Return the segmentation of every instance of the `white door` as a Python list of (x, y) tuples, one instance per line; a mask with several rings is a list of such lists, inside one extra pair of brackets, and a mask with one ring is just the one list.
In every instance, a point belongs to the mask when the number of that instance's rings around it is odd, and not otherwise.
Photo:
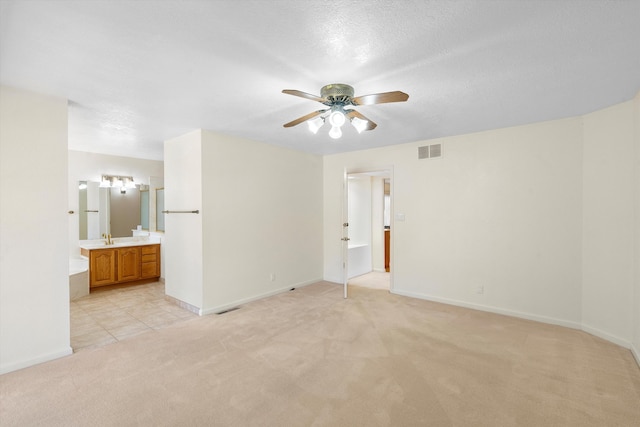
[(347, 298), (348, 294), (348, 248), (349, 244), (348, 204), (348, 178), (347, 171), (345, 168), (343, 179), (343, 189), (342, 212), (342, 235), (341, 239), (342, 247), (343, 279), (344, 293), (344, 298)]

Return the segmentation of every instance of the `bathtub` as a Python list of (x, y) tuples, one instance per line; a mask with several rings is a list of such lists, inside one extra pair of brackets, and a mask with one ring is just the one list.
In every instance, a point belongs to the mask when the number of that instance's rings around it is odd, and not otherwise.
[(89, 283), (88, 260), (87, 258), (80, 256), (69, 258), (69, 290), (70, 300), (74, 300), (89, 294)]

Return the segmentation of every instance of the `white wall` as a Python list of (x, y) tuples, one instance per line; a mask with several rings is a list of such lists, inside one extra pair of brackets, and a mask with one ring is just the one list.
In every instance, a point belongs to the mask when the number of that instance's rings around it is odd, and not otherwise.
[(218, 312), (255, 299), (321, 280), (322, 272), (322, 158), (260, 143), (204, 131), (196, 131), (165, 143), (166, 210), (200, 210), (201, 214), (171, 214), (166, 216), (166, 294), (197, 307), (201, 315)]
[(203, 208), (202, 192), (204, 184), (202, 178), (202, 132), (198, 130), (164, 142), (165, 190), (165, 210), (200, 210), (202, 214), (166, 214), (165, 219), (164, 261), (165, 269), (165, 293), (198, 309), (203, 308), (203, 216), (206, 212)]
[[(204, 221), (203, 225), (204, 301), (204, 312), (214, 312), (237, 305), (243, 302), (322, 280), (322, 157), (256, 142), (203, 131), (202, 150), (202, 181)], [(271, 281), (272, 272), (276, 277)]]
[(627, 102), (584, 116), (583, 225), (583, 290), (582, 299), (583, 325), (585, 329), (597, 335), (622, 345), (629, 345), (633, 333), (634, 227), (634, 146), (633, 102)]
[(97, 182), (101, 182), (101, 176), (105, 174), (116, 175), (133, 176), (135, 183), (143, 183), (148, 185), (151, 176), (160, 177), (164, 176), (164, 165), (162, 161), (149, 160), (120, 156), (116, 156), (68, 150), (68, 191), (69, 203), (68, 210), (72, 210), (76, 213), (69, 216), (69, 246), (71, 255), (79, 254), (78, 240), (79, 236), (79, 203), (78, 182), (82, 180)]
[(67, 220), (67, 100), (45, 96), (8, 87), (0, 86), (0, 370), (1, 374), (72, 353), (70, 346)]
[[(392, 164), (394, 172), (394, 209), (396, 214), (405, 214), (406, 221), (393, 221), (393, 245), (394, 291), (402, 294), (506, 313), (575, 327), (581, 321), (581, 268), (582, 158), (581, 153), (582, 123), (580, 118), (549, 122), (441, 139), (436, 142), (444, 143), (444, 158), (418, 161), (417, 147), (427, 142), (419, 142), (363, 151), (326, 156), (324, 160), (324, 278), (340, 283), (340, 210), (342, 169), (381, 170)], [(479, 286), (484, 286), (484, 294), (476, 293)]]
[(634, 122), (635, 160), (635, 174), (634, 178), (635, 192), (635, 248), (634, 252), (635, 266), (635, 274), (634, 287), (635, 297), (634, 302), (634, 336), (632, 342), (632, 350), (640, 366), (640, 91), (633, 100), (634, 108)]

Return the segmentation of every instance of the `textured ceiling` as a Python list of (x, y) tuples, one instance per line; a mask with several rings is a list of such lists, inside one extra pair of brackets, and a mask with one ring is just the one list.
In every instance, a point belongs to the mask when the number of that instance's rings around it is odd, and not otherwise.
[[(70, 149), (162, 160), (164, 140), (201, 128), (318, 154), (329, 154), (479, 131), (583, 114), (632, 98), (640, 88), (640, 1), (541, 1), (440, 1), (382, 0), (304, 1), (300, 0), (144, 1), (0, 1), (0, 83), (70, 99), (69, 144)], [(296, 89), (318, 95), (323, 84), (344, 83), (354, 86), (356, 95), (401, 90), (411, 95), (406, 103), (360, 106), (358, 110), (379, 124), (375, 130), (358, 134), (348, 125), (341, 140), (329, 139), (326, 127), (313, 136), (304, 124), (288, 129), (281, 125), (322, 107), (320, 103), (280, 93), (284, 89)]]

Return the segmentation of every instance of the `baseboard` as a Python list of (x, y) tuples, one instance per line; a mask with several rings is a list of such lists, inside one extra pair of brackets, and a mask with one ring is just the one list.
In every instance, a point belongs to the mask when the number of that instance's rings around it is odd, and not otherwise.
[(462, 307), (482, 311), (524, 319), (576, 329), (583, 329), (580, 323), (544, 316), (537, 315), (529, 313), (505, 309), (493, 306), (489, 306), (451, 299), (438, 297), (395, 289), (391, 289), (389, 293), (420, 299)]
[(375, 272), (386, 273), (386, 270), (384, 268), (380, 269), (378, 268), (374, 268), (373, 271)]
[(288, 286), (250, 297), (241, 299), (225, 304), (213, 307), (199, 309), (199, 315), (201, 316), (218, 313), (237, 307), (244, 304), (286, 292), (290, 291), (293, 288), (298, 288), (310, 285), (322, 281), (322, 279), (315, 279), (311, 280), (288, 285)]
[(637, 363), (639, 368), (640, 368), (640, 349), (639, 349), (633, 344), (632, 344), (630, 349)]
[(43, 355), (24, 361), (9, 364), (0, 366), (0, 375), (11, 372), (26, 368), (31, 366), (43, 363), (63, 357), (73, 354), (73, 349), (69, 346), (62, 350), (50, 353)]
[(165, 300), (166, 300), (182, 308), (195, 314), (199, 314), (200, 310), (199, 308), (191, 304), (185, 302), (172, 296), (165, 294)]
[(631, 349), (631, 343), (628, 341), (600, 330), (592, 327), (588, 325), (582, 324), (581, 328), (583, 331), (600, 338), (626, 348)]

